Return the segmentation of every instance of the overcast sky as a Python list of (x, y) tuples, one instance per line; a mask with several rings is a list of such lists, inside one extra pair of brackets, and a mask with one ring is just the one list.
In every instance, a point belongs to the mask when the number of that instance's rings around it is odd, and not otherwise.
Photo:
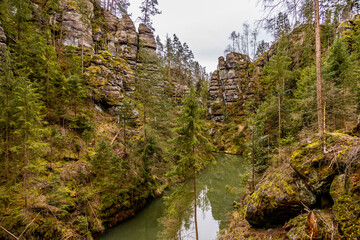
[[(159, 8), (163, 13), (153, 17), (153, 26), (156, 32), (155, 34), (160, 36), (161, 40), (164, 42), (167, 33), (170, 37), (175, 33), (179, 38), (182, 43), (186, 42), (194, 53), (195, 58), (202, 66), (206, 66), (207, 72), (215, 71), (217, 67), (218, 56), (223, 56), (225, 48), (231, 42), (227, 39), (232, 31), (242, 31), (242, 24), (246, 22), (253, 26), (254, 20), (260, 19), (262, 15), (261, 6), (257, 4), (257, 0), (158, 0)], [(139, 14), (139, 7), (142, 0), (130, 0), (131, 5), (128, 12), (132, 14), (132, 18), (134, 22)], [(140, 22), (136, 22), (136, 28)]]

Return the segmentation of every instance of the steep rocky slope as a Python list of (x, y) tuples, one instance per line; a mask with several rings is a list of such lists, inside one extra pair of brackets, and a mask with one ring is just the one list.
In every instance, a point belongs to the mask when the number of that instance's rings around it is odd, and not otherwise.
[(321, 139), (315, 138), (297, 148), (289, 159), (274, 169), (268, 169), (263, 178), (257, 185), (255, 190), (243, 206), (243, 210), (233, 214), (234, 221), (230, 232), (221, 239), (234, 239), (253, 235), (254, 239), (261, 239), (262, 231), (253, 231), (242, 219), (241, 214), (253, 226), (263, 228), (281, 226), (277, 233), (270, 231), (273, 237), (281, 231), (281, 238), (290, 239), (308, 239), (312, 238), (323, 239), (355, 239), (360, 237), (359, 223), (360, 219), (358, 203), (360, 198), (358, 193), (359, 185), (360, 155), (360, 139), (343, 133), (332, 133), (327, 135), (323, 146)]
[[(144, 148), (143, 126), (136, 120), (139, 116), (138, 110), (131, 105), (133, 125), (120, 125), (119, 118), (114, 113), (122, 104), (123, 97), (132, 96), (136, 88), (136, 71), (146, 69), (151, 73), (157, 71), (155, 64), (143, 59), (142, 52), (156, 60), (156, 46), (153, 33), (142, 23), (137, 30), (128, 15), (120, 18), (103, 11), (96, 1), (62, 1), (57, 10), (49, 14), (49, 29), (42, 30), (34, 19), (41, 16), (37, 11), (42, 8), (34, 0), (29, 7), (29, 19), (27, 23), (35, 32), (48, 31), (51, 38), (44, 40), (47, 52), (39, 48), (42, 59), (48, 53), (54, 53), (54, 57), (48, 60), (50, 64), (46, 69), (55, 68), (51, 77), (54, 83), (51, 90), (60, 99), (50, 99), (37, 97), (37, 104), (41, 105), (41, 121), (34, 123), (41, 130), (34, 135), (35, 146), (29, 150), (29, 167), (24, 170), (23, 155), (17, 151), (19, 139), (17, 133), (10, 132), (11, 145), (14, 146), (11, 158), (10, 181), (1, 173), (0, 196), (0, 226), (17, 236), (21, 235), (27, 239), (93, 239), (93, 235), (119, 223), (135, 215), (136, 211), (144, 207), (148, 200), (162, 193), (169, 182), (165, 174), (172, 167), (164, 159), (162, 149), (153, 147), (152, 151), (146, 153), (156, 155), (156, 164), (145, 163), (144, 157), (140, 158), (137, 150)], [(9, 38), (4, 24), (4, 29), (0, 25), (0, 56), (7, 47), (12, 50), (16, 47), (16, 40)], [(46, 70), (41, 69), (38, 76), (31, 76), (33, 81), (42, 86)], [(125, 152), (123, 139), (119, 136), (128, 136), (131, 147)], [(8, 232), (0, 230), (0, 239), (10, 239)], [(23, 182), (25, 170), (28, 175), (26, 189)], [(5, 138), (1, 132), (1, 148)], [(29, 57), (29, 62), (40, 60)], [(46, 91), (37, 90), (46, 96)], [(19, 77), (17, 72), (11, 77)], [(33, 40), (24, 38), (24, 42)], [(6, 26), (10, 29), (11, 21)], [(67, 95), (72, 90), (73, 96)], [(3, 158), (3, 147), (0, 154)], [(36, 48), (28, 50), (36, 52)]]

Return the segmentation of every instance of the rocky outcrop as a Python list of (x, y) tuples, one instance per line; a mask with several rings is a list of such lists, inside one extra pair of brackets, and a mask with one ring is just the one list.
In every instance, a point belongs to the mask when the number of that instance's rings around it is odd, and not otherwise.
[(151, 49), (156, 50), (156, 44), (154, 36), (152, 32), (146, 25), (141, 23), (139, 26), (138, 30), (139, 34), (139, 43), (142, 47)]
[(64, 32), (63, 41), (63, 45), (78, 46), (82, 45), (86, 47), (93, 47), (92, 28), (90, 19), (94, 17), (93, 10), (94, 8), (92, 3), (89, 1), (81, 1), (81, 4), (73, 1), (62, 0), (61, 5), (63, 9), (61, 20), (61, 24)]
[(2, 56), (3, 55), (6, 48), (6, 41), (7, 39), (4, 31), (1, 25), (1, 21), (0, 23), (0, 56)]
[(105, 11), (105, 20), (108, 31), (105, 37), (102, 33), (104, 41), (108, 44), (103, 48), (107, 47), (112, 56), (116, 56), (117, 55), (127, 60), (130, 65), (136, 65), (139, 38), (134, 24), (128, 15), (123, 15), (120, 19), (113, 15)]
[(144, 48), (152, 57), (156, 58), (156, 43), (152, 31), (141, 23), (137, 32), (134, 24), (128, 15), (124, 15), (120, 18), (102, 9), (97, 2), (93, 2), (89, 0), (82, 1), (81, 6), (76, 2), (62, 0), (62, 14), (56, 18), (64, 32), (62, 42), (63, 45), (82, 49), (87, 60), (84, 72), (90, 84), (94, 88), (93, 98), (104, 107), (110, 109), (120, 105), (125, 95), (130, 94), (135, 91), (135, 72), (138, 67), (143, 61), (139, 56), (139, 51), (140, 47)]
[(282, 224), (286, 221), (298, 215), (304, 208), (304, 206), (313, 206), (316, 202), (316, 197), (305, 185), (303, 181), (299, 178), (294, 170), (287, 164), (275, 170), (274, 172), (268, 171), (269, 174), (258, 184), (254, 193), (252, 194), (247, 206), (245, 218), (251, 225), (262, 227), (267, 227)]
[(211, 101), (209, 108), (209, 112), (214, 120), (220, 120), (230, 106), (237, 103), (237, 112), (232, 112), (231, 114), (241, 115), (241, 111), (247, 99), (253, 97), (256, 92), (256, 85), (254, 76), (252, 72), (252, 68), (249, 56), (238, 53), (232, 52), (226, 55), (226, 61), (223, 57), (219, 57), (218, 64), (218, 70), (213, 72), (210, 80), (209, 93)]
[(360, 209), (358, 205), (360, 198), (360, 139), (341, 133), (326, 134), (324, 143), (320, 138), (315, 138), (307, 143), (300, 146), (293, 153), (288, 164), (284, 164), (275, 170), (269, 169), (261, 182), (257, 185), (255, 190), (247, 204), (245, 218), (253, 226), (267, 227), (281, 224), (293, 218), (286, 226), (290, 229), (289, 234), (294, 239), (300, 239), (308, 233), (302, 221), (308, 216), (302, 214), (305, 207), (309, 209), (315, 208), (327, 210), (314, 212), (318, 219), (316, 228), (320, 229), (315, 233), (321, 238), (332, 235), (338, 236), (337, 225), (339, 225), (340, 233), (348, 239), (354, 239), (360, 237), (359, 223), (360, 219)]

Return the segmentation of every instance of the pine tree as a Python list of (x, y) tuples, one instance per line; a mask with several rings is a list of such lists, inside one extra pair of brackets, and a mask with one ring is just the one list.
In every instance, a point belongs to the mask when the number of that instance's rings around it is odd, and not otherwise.
[(140, 8), (142, 15), (142, 16), (138, 18), (150, 29), (154, 31), (154, 29), (152, 26), (152, 22), (151, 17), (156, 15), (161, 14), (161, 10), (160, 12), (157, 7), (158, 3), (158, 1), (156, 0), (143, 0), (141, 5)]

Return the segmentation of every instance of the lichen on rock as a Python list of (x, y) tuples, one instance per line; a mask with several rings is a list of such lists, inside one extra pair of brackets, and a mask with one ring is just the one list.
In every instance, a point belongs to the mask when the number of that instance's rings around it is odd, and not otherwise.
[(267, 227), (282, 224), (286, 221), (299, 214), (304, 208), (304, 206), (310, 206), (314, 205), (316, 201), (316, 197), (304, 184), (295, 171), (291, 168), (289, 164), (283, 164), (282, 168), (274, 169), (268, 169), (263, 179), (256, 187), (256, 189), (252, 195), (247, 207), (245, 217), (248, 222), (254, 226), (261, 227)]

